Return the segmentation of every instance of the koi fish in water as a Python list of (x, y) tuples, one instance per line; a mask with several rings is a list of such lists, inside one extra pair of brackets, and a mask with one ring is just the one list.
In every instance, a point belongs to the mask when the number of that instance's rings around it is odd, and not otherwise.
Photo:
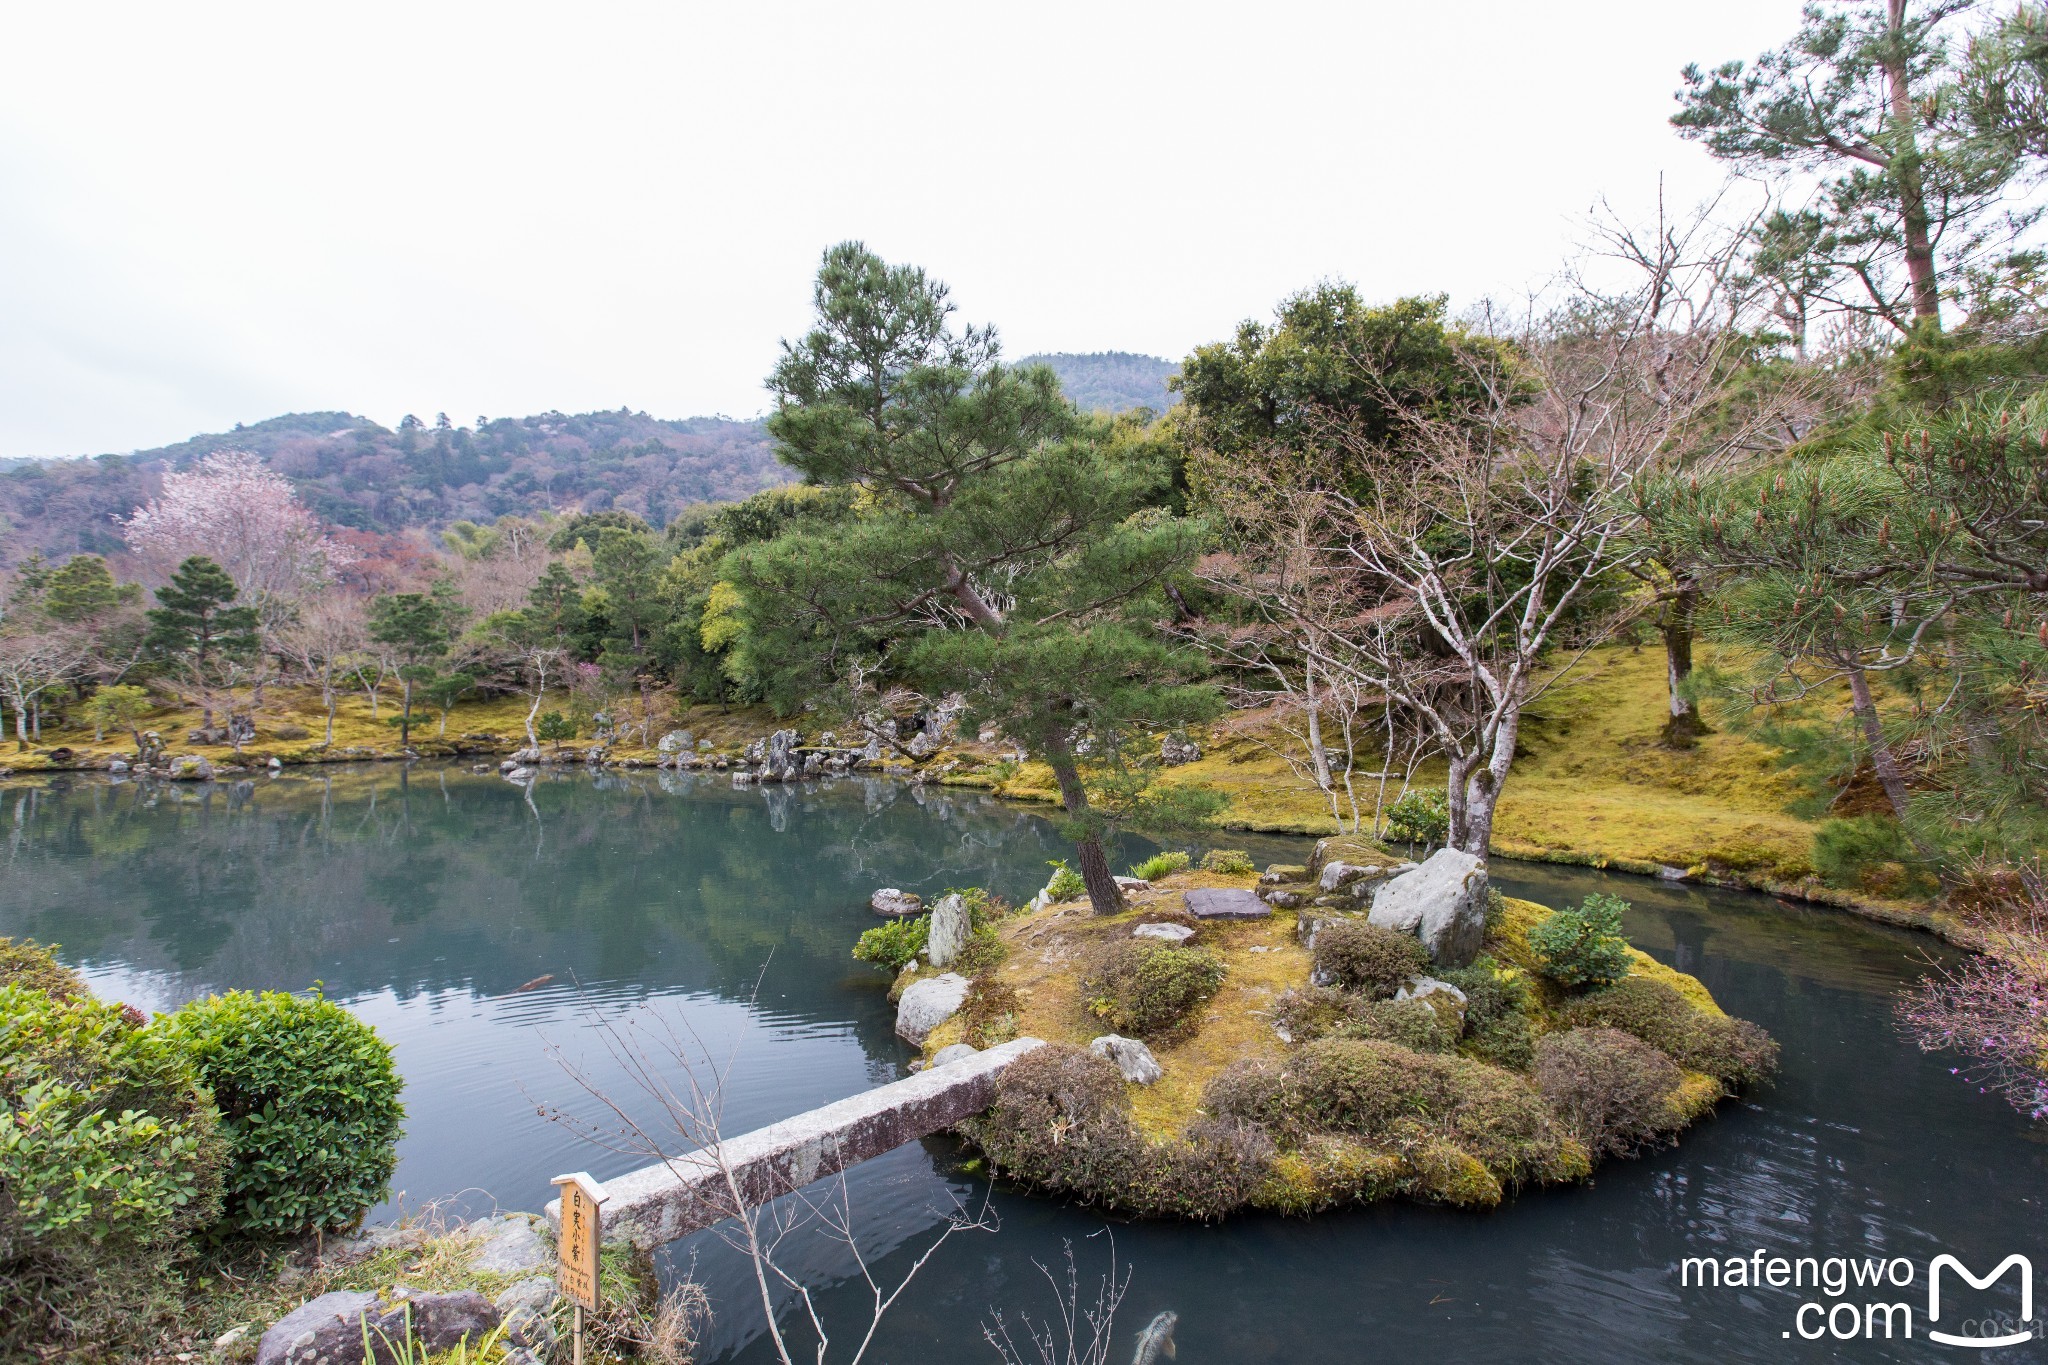
[(1133, 1365), (1156, 1365), (1162, 1355), (1171, 1359), (1178, 1354), (1173, 1335), (1178, 1321), (1178, 1314), (1171, 1309), (1158, 1314), (1139, 1335)]

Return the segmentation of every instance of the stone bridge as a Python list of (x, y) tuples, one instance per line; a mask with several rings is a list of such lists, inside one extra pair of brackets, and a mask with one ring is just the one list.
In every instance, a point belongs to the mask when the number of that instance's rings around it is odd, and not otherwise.
[[(601, 1210), (606, 1236), (651, 1249), (737, 1214), (732, 1186), (736, 1186), (745, 1207), (754, 1207), (913, 1140), (951, 1127), (992, 1103), (995, 1080), (1012, 1061), (1043, 1044), (1036, 1038), (1021, 1038), (942, 1067), (936, 1067), (722, 1142), (715, 1153), (705, 1148), (602, 1182), (608, 1197)], [(559, 1230), (561, 1207), (559, 1199), (546, 1205), (549, 1223)]]

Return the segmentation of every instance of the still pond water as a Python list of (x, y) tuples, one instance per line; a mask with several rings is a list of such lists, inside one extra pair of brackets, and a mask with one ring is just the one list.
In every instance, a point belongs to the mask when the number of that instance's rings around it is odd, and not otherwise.
[[(531, 791), (457, 765), (300, 771), (250, 784), (168, 788), (90, 778), (0, 787), (0, 933), (56, 941), (101, 994), (160, 1011), (215, 989), (325, 987), (395, 1044), (409, 1111), (392, 1206), (539, 1209), (557, 1172), (587, 1168), (602, 1179), (637, 1164), (539, 1116), (541, 1105), (600, 1118), (561, 1061), (633, 1100), (591, 1022), (683, 1024), (733, 1064), (724, 1107), (728, 1132), (762, 1124), (906, 1074), (880, 975), (848, 959), (875, 885), (932, 893), (969, 884), (1027, 897), (1066, 846), (1032, 809), (869, 780), (749, 791), (692, 775), (548, 773)], [(1527, 1193), (1490, 1215), (1391, 1205), (1298, 1221), (1259, 1217), (1217, 1226), (1117, 1225), (1114, 1250), (1134, 1272), (1113, 1361), (1157, 1311), (1176, 1310), (1181, 1362), (1520, 1361), (2039, 1360), (2042, 1343), (1983, 1353), (1927, 1343), (1925, 1267), (1948, 1251), (1980, 1273), (2016, 1251), (2047, 1272), (2048, 1142), (2011, 1112), (1901, 1041), (1888, 1014), (1896, 988), (1925, 970), (1930, 940), (1772, 899), (1564, 869), (1501, 863), (1495, 877), (1510, 893), (1557, 905), (1602, 886), (1632, 899), (1631, 936), (1652, 954), (1703, 979), (1728, 1009), (1769, 1027), (1785, 1047), (1782, 1078), (1690, 1134), (1680, 1148), (1605, 1168), (1592, 1184)], [(999, 1191), (1000, 1230), (951, 1240), (888, 1321), (872, 1360), (995, 1360), (979, 1333), (991, 1310), (1042, 1312), (1050, 1305), (1033, 1261), (1055, 1264), (1070, 1240), (1088, 1279), (1107, 1263), (1100, 1216)], [(1682, 1257), (1747, 1255), (1907, 1257), (1917, 1270), (1911, 1289), (1846, 1295), (1913, 1304), (1914, 1341), (1804, 1341), (1792, 1334), (1802, 1302), (1836, 1303), (1815, 1290), (1680, 1287)], [(934, 1138), (855, 1169), (849, 1187), (872, 1257), (898, 1274), (953, 1198), (980, 1199), (951, 1142)], [(759, 1315), (733, 1253), (703, 1234), (665, 1254), (710, 1286), (718, 1312), (711, 1359), (766, 1360)], [(830, 1312), (865, 1321), (848, 1264), (821, 1249), (798, 1263)], [(1967, 1314), (2018, 1316), (2012, 1276), (1980, 1295), (1949, 1279), (1943, 1328)], [(1302, 858), (1304, 841), (1225, 835), (1262, 862)]]

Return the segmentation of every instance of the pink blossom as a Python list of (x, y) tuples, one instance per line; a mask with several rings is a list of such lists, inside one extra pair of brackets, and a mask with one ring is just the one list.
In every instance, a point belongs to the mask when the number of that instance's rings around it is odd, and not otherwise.
[(162, 577), (189, 556), (203, 555), (223, 565), (246, 599), (266, 609), (296, 601), (328, 584), (333, 574), (356, 561), (357, 552), (324, 534), (319, 522), (299, 501), (288, 480), (245, 451), (218, 451), (202, 459), (193, 469), (165, 474), (162, 493), (121, 523), (129, 548)]

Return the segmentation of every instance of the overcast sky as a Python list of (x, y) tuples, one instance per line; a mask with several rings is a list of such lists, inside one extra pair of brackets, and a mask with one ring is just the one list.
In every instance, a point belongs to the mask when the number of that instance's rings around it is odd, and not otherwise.
[(1796, 0), (1532, 3), (906, 4), (279, 5), (15, 5), (0, 52), (0, 456), (125, 452), (294, 410), (347, 409), (391, 425), (406, 412), (456, 419), (628, 406), (663, 416), (758, 413), (778, 338), (803, 330), (818, 252), (849, 236), (946, 279), (966, 319), (996, 323), (1009, 353), (1122, 349), (1177, 357), (1321, 277), (1352, 279), (1372, 298), (1444, 290), (1458, 305), (1542, 282), (1582, 236), (1580, 220), (1600, 195), (1631, 213), (1651, 208), (1661, 172), (1674, 200), (1709, 194), (1723, 170), (1666, 126), (1681, 65), (1755, 55), (1797, 26)]

